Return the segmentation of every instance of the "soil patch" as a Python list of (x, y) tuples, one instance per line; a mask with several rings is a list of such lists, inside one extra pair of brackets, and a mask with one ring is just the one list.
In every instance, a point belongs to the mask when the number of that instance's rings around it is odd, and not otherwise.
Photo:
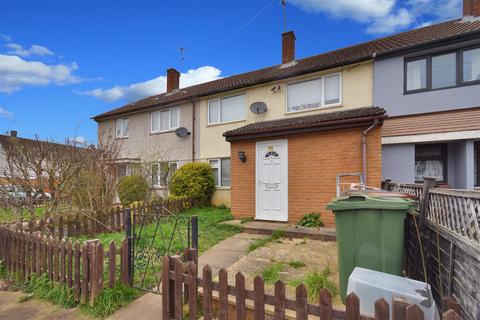
[[(262, 275), (265, 270), (271, 269), (278, 274), (276, 276), (286, 284), (286, 295), (290, 298), (294, 299), (295, 295), (295, 287), (301, 283), (304, 283), (307, 276), (313, 272), (321, 272), (327, 268), (330, 270), (329, 278), (336, 287), (338, 293), (339, 282), (337, 250), (337, 246), (336, 242), (305, 239), (299, 239), (283, 238), (266, 246), (257, 249), (240, 259), (226, 270), (230, 274), (229, 281), (233, 286), (234, 282), (233, 275), (240, 271), (245, 275), (247, 288), (253, 289), (253, 278), (258, 275)], [(340, 307), (344, 307), (337, 292), (333, 299), (333, 305)], [(266, 284), (265, 291), (273, 295), (274, 289), (273, 283)]]

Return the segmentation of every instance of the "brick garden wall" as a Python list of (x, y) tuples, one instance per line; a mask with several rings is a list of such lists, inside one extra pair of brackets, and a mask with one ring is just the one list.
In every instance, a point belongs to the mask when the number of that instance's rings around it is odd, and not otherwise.
[[(275, 139), (288, 139), (289, 223), (295, 223), (307, 213), (314, 212), (321, 212), (323, 220), (328, 227), (334, 225), (334, 217), (331, 212), (325, 209), (326, 204), (336, 196), (336, 174), (345, 173), (362, 172), (361, 139), (362, 128), (356, 129), (346, 129), (281, 137), (276, 137)], [(255, 158), (255, 150), (256, 142), (261, 140), (231, 142), (232, 176), (231, 190), (232, 194), (232, 212), (236, 218), (249, 217), (255, 217)], [(375, 187), (381, 187), (381, 129), (376, 129), (368, 134), (367, 143), (367, 185)], [(238, 160), (237, 154), (240, 150), (246, 152), (247, 160), (244, 164)]]

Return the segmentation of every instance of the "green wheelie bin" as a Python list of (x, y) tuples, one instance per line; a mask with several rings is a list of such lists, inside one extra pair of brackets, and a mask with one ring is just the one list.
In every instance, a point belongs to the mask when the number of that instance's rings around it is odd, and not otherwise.
[(364, 194), (353, 194), (345, 198), (335, 199), (327, 205), (327, 209), (333, 210), (335, 217), (338, 255), (340, 291), (341, 299), (345, 304), (346, 293), (349, 277), (356, 266), (396, 275), (401, 275), (402, 267), (404, 232), (404, 221), (407, 212), (413, 208), (415, 204), (413, 200), (405, 198), (372, 196)]

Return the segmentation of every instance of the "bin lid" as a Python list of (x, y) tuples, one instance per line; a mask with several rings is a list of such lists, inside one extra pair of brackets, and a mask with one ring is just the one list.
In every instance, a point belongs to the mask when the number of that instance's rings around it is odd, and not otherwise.
[(410, 199), (406, 198), (388, 197), (376, 196), (372, 196), (364, 194), (352, 194), (348, 196), (343, 198), (337, 198), (333, 200), (327, 205), (327, 209), (335, 211), (339, 211), (361, 209), (382, 209), (401, 210), (408, 211), (415, 206), (416, 202)]

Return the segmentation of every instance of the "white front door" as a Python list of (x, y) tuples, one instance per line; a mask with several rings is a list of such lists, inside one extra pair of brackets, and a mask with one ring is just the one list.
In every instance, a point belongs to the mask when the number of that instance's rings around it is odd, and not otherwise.
[(256, 149), (256, 181), (256, 219), (279, 221), (288, 221), (288, 147), (287, 140), (274, 140), (276, 141), (257, 142)]

